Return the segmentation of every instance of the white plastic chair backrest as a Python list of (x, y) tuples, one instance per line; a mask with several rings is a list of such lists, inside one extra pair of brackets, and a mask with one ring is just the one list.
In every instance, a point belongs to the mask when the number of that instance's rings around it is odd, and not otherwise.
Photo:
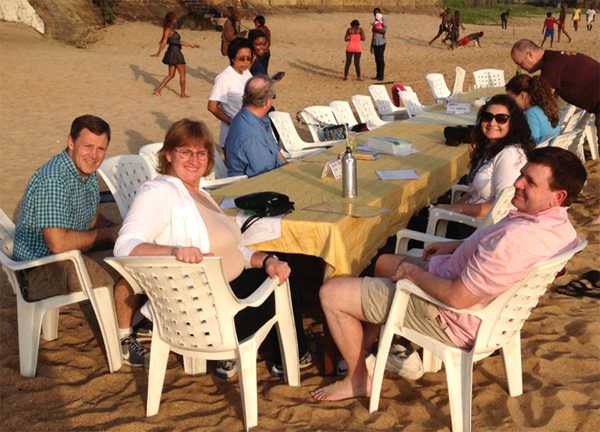
[(155, 172), (146, 159), (139, 155), (121, 155), (109, 158), (104, 161), (97, 171), (108, 187), (116, 201), (121, 217), (125, 217), (139, 187), (143, 183), (155, 177)]
[(299, 135), (295, 127), (292, 118), (288, 112), (273, 111), (268, 114), (280, 136), (280, 140), (284, 148), (289, 152), (299, 151), (305, 148), (308, 144), (303, 141)]
[(428, 73), (426, 77), (427, 82), (432, 92), (433, 96), (436, 101), (445, 99), (449, 97), (451, 93), (446, 84), (445, 79), (443, 75), (439, 73)]
[[(386, 88), (384, 85), (369, 85), (368, 88), (370, 94), (375, 104), (375, 106), (379, 115), (391, 115), (400, 110), (394, 105)], [(354, 104), (354, 98), (353, 101)]]
[(567, 103), (559, 110), (559, 123), (561, 126), (561, 128), (563, 128), (571, 117), (573, 115), (579, 110), (580, 110), (577, 106)]
[(339, 124), (331, 108), (327, 106), (310, 106), (301, 111), (300, 114), (301, 118), (308, 127), (312, 137), (315, 142), (322, 141), (319, 139), (318, 128), (318, 122), (331, 125)]
[(481, 69), (473, 72), (475, 83), (475, 88), (503, 87), (505, 86), (504, 71), (497, 69)]
[[(15, 225), (2, 209), (0, 209), (0, 249), (2, 253), (8, 257), (12, 256), (14, 242), (15, 232)], [(1, 259), (1, 253), (0, 256)]]
[(144, 292), (148, 297), (153, 315), (154, 326), (160, 338), (174, 348), (201, 352), (212, 351), (216, 352), (235, 349), (238, 344), (234, 323), (234, 315), (243, 308), (236, 299), (224, 276), (221, 257), (205, 257), (199, 264), (188, 264), (180, 262), (171, 257), (124, 257), (105, 260), (116, 269), (128, 280), (133, 280)]
[(329, 105), (333, 112), (338, 124), (347, 124), (349, 129), (358, 124), (351, 107), (350, 103), (346, 101), (332, 101)]
[(139, 149), (138, 154), (146, 159), (154, 170), (155, 170), (157, 175), (158, 175), (157, 169), (159, 164), (158, 153), (163, 146), (162, 141), (157, 143), (153, 143), (144, 145)]
[(557, 273), (563, 269), (572, 256), (585, 248), (587, 244), (586, 240), (578, 238), (573, 246), (551, 258), (534, 266), (525, 278), (510, 289), (500, 295), (476, 314), (481, 320), (474, 347), (475, 353), (488, 353), (494, 351), (503, 346), (517, 333), (518, 333), (550, 283), (554, 280)]
[(369, 128), (375, 128), (381, 126), (386, 123), (379, 118), (376, 110), (370, 97), (365, 95), (355, 95), (350, 98), (357, 112), (361, 122), (366, 123)]
[(506, 216), (513, 207), (511, 203), (512, 199), (514, 196), (515, 190), (514, 186), (509, 186), (501, 191), (495, 201), (493, 206), (487, 215), (485, 219), (484, 226), (494, 224), (498, 222)]
[(424, 111), (423, 105), (420, 102), (416, 93), (412, 91), (399, 91), (399, 95), (410, 117), (413, 117), (418, 114)]
[(585, 129), (575, 129), (570, 132), (562, 133), (551, 140), (550, 146), (555, 147), (561, 148), (569, 151), (578, 156), (582, 163), (585, 163), (585, 156), (583, 152), (583, 142), (585, 139)]
[(561, 133), (566, 133), (570, 132), (579, 127), (584, 121), (587, 115), (586, 111), (582, 110), (578, 110), (570, 116), (568, 120), (566, 120), (561, 129)]
[(455, 70), (455, 79), (452, 92), (452, 95), (456, 95), (462, 93), (463, 93), (464, 82), (466, 75), (466, 70), (459, 66), (457, 66)]

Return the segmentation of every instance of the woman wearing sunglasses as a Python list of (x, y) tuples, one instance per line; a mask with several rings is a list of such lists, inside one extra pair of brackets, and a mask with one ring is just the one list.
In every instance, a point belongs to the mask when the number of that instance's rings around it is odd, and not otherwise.
[(537, 144), (560, 133), (558, 110), (556, 99), (546, 81), (542, 80), (539, 76), (532, 77), (525, 74), (520, 74), (513, 77), (505, 86), (508, 95), (512, 97), (519, 106), (524, 112), (528, 122), (534, 142)]
[(221, 121), (220, 138), (219, 143), (222, 148), (229, 130), (229, 126), (234, 116), (239, 112), (242, 107), (242, 101), (245, 84), (252, 76), (249, 70), (253, 62), (254, 55), (252, 43), (248, 39), (242, 38), (236, 38), (229, 44), (227, 53), (229, 58), (230, 64), (227, 68), (216, 77), (214, 83), (209, 99), (207, 108), (217, 119)]
[(526, 163), (526, 155), (535, 147), (525, 115), (513, 99), (507, 95), (495, 95), (479, 111), (473, 137), (473, 145), (471, 153), (470, 170), (468, 177), (469, 190), (458, 203), (447, 205), (439, 205), (438, 207), (475, 217), (485, 217), (492, 207), (496, 198), (503, 189), (512, 185), (520, 174), (520, 170)]

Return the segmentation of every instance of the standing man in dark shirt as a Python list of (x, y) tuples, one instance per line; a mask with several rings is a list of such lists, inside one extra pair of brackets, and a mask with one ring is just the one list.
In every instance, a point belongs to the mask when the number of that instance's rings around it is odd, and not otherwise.
[(583, 54), (567, 51), (558, 51), (544, 50), (528, 39), (521, 39), (514, 44), (511, 53), (513, 61), (521, 68), (531, 73), (541, 70), (541, 76), (562, 99), (595, 115), (596, 134), (600, 136), (600, 63), (592, 58)]

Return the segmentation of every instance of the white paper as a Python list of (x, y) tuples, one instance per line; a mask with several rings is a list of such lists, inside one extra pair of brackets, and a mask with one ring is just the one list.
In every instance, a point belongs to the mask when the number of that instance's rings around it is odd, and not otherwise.
[[(268, 217), (260, 218), (249, 227), (242, 235), (241, 245), (246, 246), (258, 243), (273, 240), (281, 237), (281, 224), (283, 215), (275, 217)], [(236, 223), (240, 228), (246, 220), (251, 215), (241, 211), (236, 215)]]
[(364, 145), (358, 145), (356, 149), (361, 152), (377, 154), (378, 153), (377, 150), (373, 149), (373, 148), (363, 144)]
[(226, 197), (221, 201), (220, 206), (222, 209), (229, 209), (236, 208), (235, 201), (234, 203), (234, 198), (228, 197)]
[(471, 104), (467, 103), (457, 102), (448, 102), (447, 106), (446, 107), (446, 112), (452, 114), (466, 114), (471, 112)]
[(419, 177), (417, 173), (414, 169), (410, 169), (406, 170), (377, 170), (376, 173), (381, 180), (413, 180)]
[(337, 159), (331, 160), (326, 162), (324, 166), (322, 171), (321, 178), (328, 177), (332, 177), (336, 180), (340, 180), (342, 177), (342, 167), (341, 160)]
[(407, 156), (416, 153), (417, 151), (412, 144), (404, 140), (392, 137), (369, 137), (366, 146), (372, 148), (375, 152), (379, 152), (389, 154), (396, 156)]

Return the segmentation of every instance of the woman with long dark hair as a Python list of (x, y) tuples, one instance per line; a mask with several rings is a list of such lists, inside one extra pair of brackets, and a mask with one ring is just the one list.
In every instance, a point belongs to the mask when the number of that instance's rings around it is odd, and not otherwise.
[(560, 133), (558, 109), (556, 98), (552, 92), (550, 86), (538, 76), (531, 76), (524, 74), (518, 74), (509, 81), (505, 87), (508, 95), (513, 98), (519, 107), (523, 110), (528, 122), (534, 142), (537, 144)]
[(174, 77), (177, 70), (180, 83), (180, 97), (189, 97), (186, 91), (186, 62), (181, 50), (182, 46), (193, 48), (199, 48), (199, 44), (189, 44), (182, 41), (179, 33), (175, 30), (177, 23), (177, 17), (174, 12), (170, 12), (165, 15), (163, 22), (163, 35), (157, 52), (150, 56), (158, 57), (164, 48), (169, 45), (162, 60), (162, 62), (168, 66), (168, 74), (154, 91), (154, 95), (160, 96), (162, 90)]
[(525, 164), (527, 160), (527, 154), (534, 149), (534, 144), (525, 115), (513, 99), (507, 95), (495, 95), (479, 111), (473, 135), (473, 144), (470, 159), (470, 171), (468, 175), (469, 190), (458, 203), (447, 205), (438, 205), (438, 207), (475, 217), (484, 217), (489, 212), (500, 192), (507, 187), (512, 186), (514, 182), (520, 175), (520, 170)]

